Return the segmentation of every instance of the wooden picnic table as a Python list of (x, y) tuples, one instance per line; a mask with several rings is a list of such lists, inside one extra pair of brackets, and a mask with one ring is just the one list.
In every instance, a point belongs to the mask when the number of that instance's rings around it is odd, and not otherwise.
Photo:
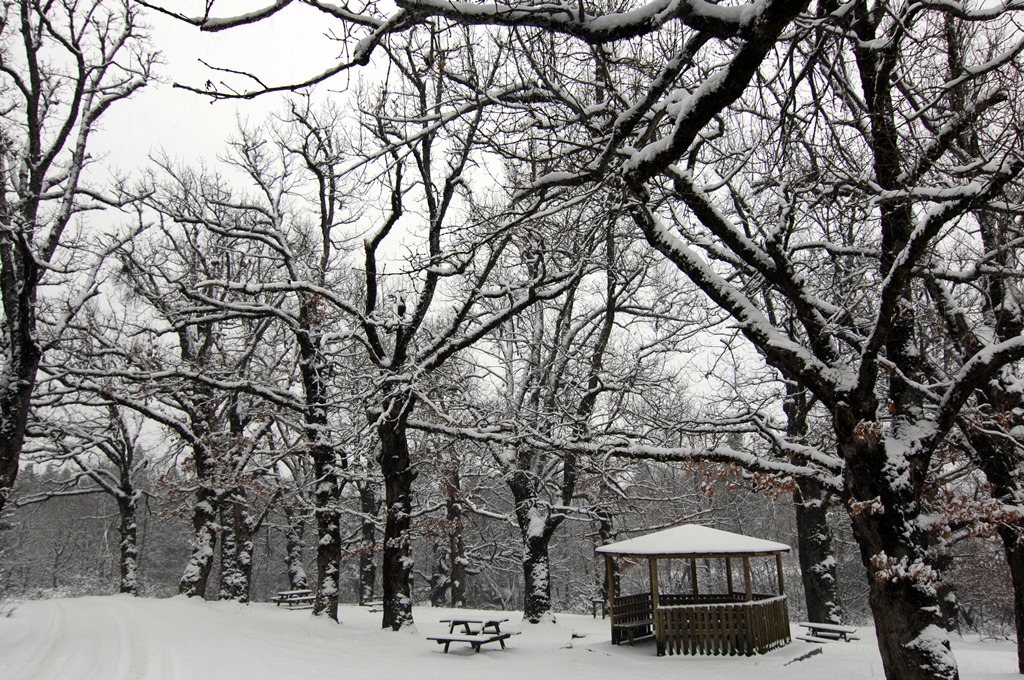
[[(478, 654), (482, 645), (492, 642), (499, 642), (502, 649), (505, 649), (505, 640), (519, 633), (511, 632), (502, 632), (500, 626), (509, 620), (505, 618), (486, 618), (454, 617), (449, 619), (441, 619), (440, 623), (447, 623), (449, 627), (448, 634), (430, 636), (426, 639), (435, 641), (439, 644), (444, 644), (444, 652), (447, 653), (452, 642), (461, 642), (469, 644)], [(459, 632), (455, 632), (458, 627), (462, 627)]]
[(312, 608), (315, 598), (314, 593), (308, 589), (300, 589), (296, 590), (279, 591), (271, 600), (278, 606), (285, 604), (288, 608), (295, 609), (301, 609)]
[(817, 643), (822, 643), (841, 640), (849, 642), (860, 638), (855, 635), (857, 629), (853, 627), (838, 624), (807, 622), (801, 622), (796, 625), (798, 625), (807, 629), (808, 634), (803, 636), (796, 636), (801, 640)]

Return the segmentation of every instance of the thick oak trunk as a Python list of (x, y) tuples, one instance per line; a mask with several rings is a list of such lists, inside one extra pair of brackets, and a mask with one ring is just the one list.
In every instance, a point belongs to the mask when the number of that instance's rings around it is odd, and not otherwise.
[(376, 524), (375, 519), (379, 511), (379, 503), (374, 486), (368, 483), (359, 484), (360, 507), (362, 516), (360, 530), (362, 542), (358, 551), (359, 563), (359, 602), (363, 604), (373, 601), (375, 597), (375, 589), (377, 570), (375, 558), (376, 550)]
[[(41, 354), (34, 340), (34, 317), (32, 317), (33, 329), (23, 335), (19, 334), (15, 339), (20, 345), (9, 348), (4, 371), (0, 378), (3, 382), (0, 386), (0, 511), (2, 511), (18, 474), (20, 456), (24, 442), (29, 411)], [(12, 334), (17, 329), (9, 329)], [(2, 275), (8, 276), (5, 270)]]
[(523, 466), (509, 478), (509, 483), (516, 505), (515, 512), (523, 543), (524, 605), (524, 620), (535, 624), (551, 616), (551, 582), (549, 548), (551, 539), (564, 516), (554, 514), (540, 500), (538, 491), (534, 485), (534, 477), (527, 472), (528, 466)]
[(869, 586), (869, 598), (886, 680), (958, 680), (958, 671), (941, 614), (940, 590), (942, 583), (926, 521), (921, 516), (922, 471), (914, 467), (924, 463), (906, 455), (905, 451), (887, 449), (898, 445), (898, 438), (888, 440), (882, 436), (882, 426), (876, 421), (856, 418), (851, 409), (839, 408), (836, 415), (837, 444), (847, 463), (845, 493)]
[(378, 460), (384, 477), (385, 487), (385, 523), (383, 541), (382, 572), (383, 607), (382, 626), (396, 631), (413, 625), (411, 586), (413, 562), (411, 554), (411, 532), (412, 486), (416, 475), (412, 469), (405, 423), (412, 404), (393, 404), (377, 422), (377, 429), (381, 447)]
[(551, 580), (549, 547), (550, 535), (541, 535), (528, 536), (524, 542), (525, 550), (523, 560), (524, 584), (524, 620), (534, 623), (538, 623), (551, 616)]
[(1013, 585), (1014, 613), (1017, 647), (1018, 672), (1024, 674), (1024, 543), (1021, 539), (1021, 532), (1019, 527), (1000, 526), (998, 532), (1003, 543), (1006, 559), (1010, 572), (1011, 580)]
[(797, 488), (793, 493), (798, 541), (798, 554), (808, 618), (812, 622), (841, 623), (842, 615), (836, 572), (837, 566), (833, 548), (833, 533), (827, 519), (828, 509), (827, 495), (815, 480), (803, 478), (797, 480)]
[(139, 595), (139, 556), (137, 536), (136, 502), (134, 497), (118, 499), (120, 540), (119, 544), (120, 558), (120, 569), (119, 592), (134, 595)]
[(286, 547), (285, 556), (286, 568), (289, 581), (289, 588), (293, 590), (302, 590), (308, 588), (308, 579), (304, 565), (302, 544), (305, 531), (305, 520), (290, 506), (285, 506), (284, 511), (286, 523), (284, 531)]
[(338, 507), (340, 496), (340, 485), (333, 452), (329, 447), (319, 447), (313, 450), (314, 494), (314, 509), (317, 532), (317, 549), (316, 553), (317, 575), (317, 585), (313, 611), (314, 615), (325, 616), (337, 620), (341, 540)]
[(191, 597), (206, 597), (209, 578), (212, 569), (217, 541), (218, 523), (218, 501), (215, 493), (211, 490), (201, 486), (197, 493), (197, 502), (193, 510), (193, 539), (190, 557), (179, 582), (179, 593)]
[(248, 509), (248, 502), (244, 489), (237, 489), (228, 496), (221, 505), (222, 526), (221, 547), (221, 576), (220, 599), (227, 600), (234, 600), (244, 603), (250, 600), (252, 569), (253, 545), (253, 528)]

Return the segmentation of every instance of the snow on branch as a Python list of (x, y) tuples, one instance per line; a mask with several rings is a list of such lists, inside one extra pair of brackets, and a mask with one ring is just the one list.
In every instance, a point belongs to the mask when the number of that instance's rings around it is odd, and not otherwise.
[(499, 425), (491, 426), (465, 427), (455, 424), (446, 424), (420, 419), (409, 419), (409, 427), (426, 432), (446, 435), (454, 438), (511, 447), (524, 446), (557, 454), (587, 455), (602, 458), (614, 458), (660, 462), (717, 462), (735, 465), (749, 471), (774, 475), (814, 478), (833, 491), (841, 491), (843, 484), (841, 475), (824, 472), (821, 468), (794, 464), (786, 461), (770, 459), (726, 446), (700, 447), (669, 447), (633, 442), (624, 437), (616, 437), (605, 441), (575, 440), (546, 436), (536, 432), (525, 433), (506, 429)]

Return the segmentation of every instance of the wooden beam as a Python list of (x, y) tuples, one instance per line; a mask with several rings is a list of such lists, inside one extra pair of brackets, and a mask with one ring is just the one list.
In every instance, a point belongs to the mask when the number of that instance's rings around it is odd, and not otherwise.
[(782, 557), (781, 553), (776, 553), (776, 560), (778, 584), (778, 589), (779, 595), (785, 595), (785, 590)]
[(607, 586), (607, 593), (610, 622), (614, 627), (615, 619), (615, 594), (614, 561), (613, 555), (605, 554), (605, 562)]
[(727, 594), (731, 596), (733, 593), (733, 581), (732, 564), (732, 560), (729, 556), (725, 558), (726, 567), (727, 575), (726, 573), (727, 583)]
[(743, 557), (743, 569), (744, 575), (745, 595), (746, 601), (753, 601), (752, 592), (752, 588), (750, 566), (750, 557)]
[(652, 556), (648, 558), (652, 603), (652, 618), (654, 622), (654, 632), (659, 656), (663, 654), (662, 647), (663, 643), (663, 639), (661, 628), (661, 619), (658, 612), (659, 602), (658, 571), (657, 557)]
[(695, 598), (695, 600), (699, 593), (697, 577), (697, 563), (696, 558), (691, 558), (690, 563), (690, 575), (691, 579), (692, 593)]

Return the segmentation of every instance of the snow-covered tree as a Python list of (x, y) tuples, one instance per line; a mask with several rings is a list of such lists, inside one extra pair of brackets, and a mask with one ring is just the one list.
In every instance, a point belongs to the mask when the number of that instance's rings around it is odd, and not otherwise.
[[(78, 219), (88, 211), (124, 203), (128, 197), (115, 186), (94, 186), (85, 179), (90, 139), (106, 110), (147, 84), (154, 61), (138, 22), (139, 9), (126, 0), (48, 3), (26, 0), (7, 4), (0, 11), (0, 126), (0, 293), (3, 302), (2, 361), (0, 368), (0, 509), (4, 505), (16, 477), (40, 361), (47, 350), (57, 342), (69, 320), (96, 291), (99, 263), (109, 248), (87, 234)], [(43, 305), (50, 288), (64, 286), (68, 295), (52, 307)]]

